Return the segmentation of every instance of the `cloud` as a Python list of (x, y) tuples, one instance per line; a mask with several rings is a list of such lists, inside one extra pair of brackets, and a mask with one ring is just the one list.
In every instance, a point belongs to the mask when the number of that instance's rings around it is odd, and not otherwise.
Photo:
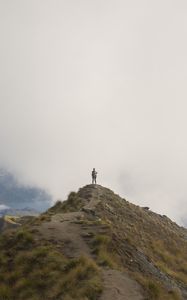
[(0, 205), (0, 211), (3, 210), (10, 208), (9, 207), (5, 205), (1, 204)]
[(156, 211), (169, 215), (180, 223), (187, 208), (186, 200), (187, 192), (185, 179), (187, 163), (186, 108), (187, 43), (185, 39), (186, 17), (187, 4), (183, 1), (178, 2), (160, 1), (94, 1), (35, 1), (1, 1), (0, 31), (2, 38), (0, 82), (1, 82), (0, 103), (0, 164), (15, 173), (21, 182), (39, 185), (48, 189), (55, 198), (65, 199), (68, 192), (90, 182), (90, 172), (94, 166), (99, 172), (98, 181), (140, 205), (147, 205)]
[(10, 208), (34, 208), (38, 210), (39, 211), (43, 211), (47, 209), (50, 205), (51, 201), (52, 200), (50, 195), (46, 191), (41, 189), (36, 186), (33, 187), (28, 185), (24, 185), (20, 184), (12, 174), (7, 172), (6, 170), (0, 169), (0, 209)]

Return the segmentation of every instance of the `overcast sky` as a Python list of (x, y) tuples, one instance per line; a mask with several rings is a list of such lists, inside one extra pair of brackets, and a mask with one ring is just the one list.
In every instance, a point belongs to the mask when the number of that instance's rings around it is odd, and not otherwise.
[(99, 183), (110, 188), (133, 203), (150, 207), (154, 211), (164, 214), (181, 223), (187, 213), (187, 85), (187, 2), (183, 0), (93, 0), (0, 0), (0, 60), (0, 165), (12, 170), (20, 180), (30, 184), (36, 184), (49, 190), (55, 198), (64, 199), (69, 192), (89, 183), (91, 170), (94, 166), (98, 171), (98, 179)]

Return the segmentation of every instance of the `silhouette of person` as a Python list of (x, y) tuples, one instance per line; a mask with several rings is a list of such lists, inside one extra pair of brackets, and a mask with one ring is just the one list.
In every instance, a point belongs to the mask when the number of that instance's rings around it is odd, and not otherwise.
[(92, 184), (97, 184), (96, 180), (97, 178), (97, 173), (95, 169), (96, 168), (93, 168), (92, 173)]

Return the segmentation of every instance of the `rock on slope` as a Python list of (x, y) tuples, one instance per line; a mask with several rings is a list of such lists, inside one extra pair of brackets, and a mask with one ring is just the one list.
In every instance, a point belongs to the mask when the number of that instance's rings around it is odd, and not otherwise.
[(36, 299), (59, 299), (68, 300), (72, 299), (83, 300), (112, 300), (171, 299), (187, 299), (187, 230), (174, 223), (165, 216), (161, 216), (143, 208), (136, 206), (121, 198), (110, 190), (98, 185), (88, 185), (77, 192), (70, 193), (67, 201), (59, 202), (42, 215), (31, 220), (17, 230), (10, 230), (2, 236), (0, 243), (1, 258), (0, 272), (2, 280), (0, 284), (0, 299)]

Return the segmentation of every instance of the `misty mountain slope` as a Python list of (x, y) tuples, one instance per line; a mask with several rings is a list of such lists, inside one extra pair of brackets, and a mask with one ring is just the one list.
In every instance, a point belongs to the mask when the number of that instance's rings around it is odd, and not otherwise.
[(66, 201), (57, 203), (45, 213), (38, 217), (33, 218), (17, 229), (8, 230), (1, 238), (0, 245), (1, 260), (0, 269), (0, 299), (42, 299), (46, 299), (110, 300), (114, 299), (118, 300), (165, 299), (187, 299), (187, 230), (178, 226), (166, 217), (158, 215), (150, 211), (131, 204), (108, 189), (95, 185), (89, 185), (80, 189), (78, 193), (72, 192)]
[(35, 187), (25, 186), (18, 183), (15, 177), (10, 173), (3, 169), (0, 169), (0, 205), (2, 204), (15, 209), (20, 208), (18, 209), (31, 208), (41, 211), (43, 211), (50, 207), (51, 197), (45, 190)]
[(20, 216), (18, 217), (25, 216), (38, 216), (39, 214), (39, 212), (37, 210), (29, 208), (17, 209), (8, 208), (6, 209), (1, 209), (0, 212), (0, 216), (10, 215), (13, 216)]

